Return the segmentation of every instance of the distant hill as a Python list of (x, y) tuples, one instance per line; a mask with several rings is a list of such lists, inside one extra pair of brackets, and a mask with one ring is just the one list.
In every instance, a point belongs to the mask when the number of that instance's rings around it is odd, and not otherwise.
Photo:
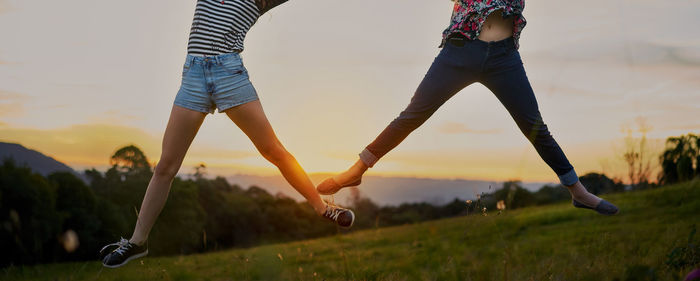
[(19, 144), (0, 142), (0, 161), (3, 161), (8, 158), (12, 158), (18, 165), (30, 167), (35, 172), (45, 176), (57, 171), (70, 172), (82, 179), (85, 180), (85, 178), (70, 167), (56, 160), (37, 151), (25, 147)]
[[(367, 197), (380, 205), (398, 205), (402, 203), (426, 202), (438, 205), (447, 203), (455, 198), (466, 199), (475, 199), (477, 194), (485, 192), (492, 192), (502, 186), (502, 182), (460, 179), (442, 179), (399, 177), (365, 176), (359, 190), (363, 197)], [(87, 183), (86, 177), (64, 164), (52, 158), (34, 150), (29, 149), (19, 144), (0, 142), (0, 161), (9, 157), (15, 159), (16, 164), (29, 166), (33, 171), (45, 176), (57, 171), (65, 171), (73, 173)], [(303, 200), (302, 196), (291, 187), (281, 175), (269, 176), (245, 175), (229, 175), (225, 178), (231, 183), (247, 188), (253, 185), (259, 186), (272, 194), (280, 193), (297, 200)], [(332, 198), (336, 203), (347, 204), (351, 194), (350, 189), (346, 188)], [(538, 182), (527, 182), (522, 185), (533, 192), (548, 183)], [(310, 174), (313, 183), (319, 183), (332, 174)]]
[[(367, 197), (380, 205), (398, 205), (402, 203), (426, 202), (438, 205), (447, 203), (455, 198), (465, 199), (475, 199), (478, 194), (491, 192), (502, 187), (503, 182), (460, 179), (443, 179), (400, 177), (370, 176), (364, 176), (359, 189), (362, 196)], [(282, 176), (231, 175), (226, 177), (230, 183), (246, 188), (252, 185), (256, 185), (265, 189), (272, 194), (280, 193), (298, 200), (303, 200), (302, 196), (291, 187)], [(349, 187), (334, 195), (334, 202), (341, 204), (347, 204), (351, 194)], [(534, 191), (549, 183), (539, 182), (527, 182), (522, 185), (527, 189)], [(332, 174), (311, 174), (310, 178), (316, 185)]]

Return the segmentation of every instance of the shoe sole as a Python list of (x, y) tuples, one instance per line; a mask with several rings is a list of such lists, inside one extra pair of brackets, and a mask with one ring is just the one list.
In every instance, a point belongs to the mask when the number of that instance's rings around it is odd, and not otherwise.
[(591, 207), (588, 206), (582, 203), (575, 200), (572, 201), (574, 207), (577, 208), (585, 209), (589, 209), (597, 212), (598, 214), (606, 216), (613, 216), (619, 214), (620, 210), (618, 208), (615, 213), (606, 214), (608, 213), (602, 213), (595, 208)]
[(107, 265), (103, 263), (103, 266), (109, 268), (117, 268), (122, 266), (126, 264), (130, 261), (134, 259), (140, 258), (145, 256), (148, 254), (148, 250), (147, 250), (142, 253), (137, 254), (132, 256), (128, 258), (123, 262), (119, 264), (115, 265)]
[(352, 217), (351, 224), (348, 226), (339, 226), (346, 229), (347, 229), (351, 228), (354, 224), (355, 216), (354, 212), (352, 212)]

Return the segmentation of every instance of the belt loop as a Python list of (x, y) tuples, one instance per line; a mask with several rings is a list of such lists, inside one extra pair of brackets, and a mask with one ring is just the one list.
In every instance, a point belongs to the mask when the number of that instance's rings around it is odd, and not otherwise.
[(217, 57), (216, 55), (216, 60), (217, 64), (222, 65), (222, 60), (223, 62), (222, 55), (218, 55)]

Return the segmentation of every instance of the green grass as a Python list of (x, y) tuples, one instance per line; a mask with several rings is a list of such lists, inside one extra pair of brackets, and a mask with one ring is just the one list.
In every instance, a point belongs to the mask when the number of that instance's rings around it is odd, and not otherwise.
[(621, 207), (621, 214), (611, 217), (605, 217), (588, 210), (575, 209), (569, 203), (520, 209), (499, 214), (491, 212), (486, 216), (476, 215), (395, 227), (368, 230), (318, 239), (196, 255), (149, 258), (134, 261), (119, 269), (105, 269), (97, 262), (84, 262), (7, 268), (0, 271), (0, 279), (5, 280), (536, 280), (644, 280), (644, 274), (630, 276), (641, 271), (657, 277), (649, 280), (680, 280), (691, 268), (672, 269), (664, 264), (673, 247), (685, 246), (693, 225), (700, 227), (700, 181), (651, 190), (610, 195), (605, 198)]

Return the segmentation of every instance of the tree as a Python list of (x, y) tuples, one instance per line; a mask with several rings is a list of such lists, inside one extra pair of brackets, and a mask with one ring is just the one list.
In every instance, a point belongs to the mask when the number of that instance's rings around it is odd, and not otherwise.
[(62, 222), (61, 216), (54, 210), (56, 194), (54, 189), (41, 175), (34, 173), (27, 167), (19, 167), (11, 160), (6, 160), (0, 167), (0, 224), (4, 227), (0, 227), (0, 248), (2, 252), (0, 256), (0, 266), (11, 264), (28, 264), (52, 261), (54, 257), (53, 253), (57, 250), (57, 243), (56, 236), (60, 229)]
[(541, 187), (538, 191), (533, 194), (537, 205), (542, 205), (549, 204), (562, 201), (569, 200), (572, 198), (569, 192), (564, 186), (560, 185), (546, 185)]
[(199, 251), (202, 247), (202, 238), (204, 227), (206, 220), (206, 214), (199, 201), (199, 187), (194, 181), (184, 181), (179, 178), (175, 178), (167, 201), (152, 230), (149, 236), (149, 240), (158, 242), (149, 245), (155, 253), (162, 254), (186, 254)]
[(456, 216), (465, 215), (471, 211), (472, 213), (474, 208), (473, 204), (468, 204), (464, 201), (456, 198), (449, 203), (442, 206), (441, 211), (441, 217), (452, 217)]
[(532, 205), (534, 205), (536, 201), (532, 193), (525, 189), (521, 186), (519, 181), (508, 181), (503, 183), (503, 187), (500, 189), (495, 191), (493, 195), (493, 201), (489, 206), (490, 210), (495, 206), (495, 202), (502, 200), (506, 203), (506, 208), (510, 209), (514, 209)]
[(666, 141), (666, 147), (660, 158), (660, 162), (662, 170), (659, 176), (659, 182), (666, 184), (670, 184), (690, 180), (700, 175), (700, 137), (693, 134), (689, 134), (677, 137), (669, 137)]
[(110, 165), (118, 171), (125, 174), (140, 173), (140, 172), (149, 171), (150, 173), (150, 166), (146, 157), (142, 151), (137, 147), (133, 145), (129, 145), (119, 149), (113, 155), (110, 159)]
[(609, 178), (603, 174), (593, 173), (589, 173), (584, 175), (579, 178), (581, 182), (586, 188), (590, 192), (597, 195), (601, 194), (625, 191), (624, 190), (624, 186), (622, 183), (616, 182)]
[(622, 157), (628, 167), (628, 173), (629, 183), (635, 188), (646, 187), (648, 185), (652, 170), (651, 161), (651, 153), (648, 146), (647, 135), (651, 128), (643, 118), (636, 119), (637, 127), (636, 132), (640, 134), (640, 137), (634, 137), (634, 132), (631, 128), (627, 128), (626, 131), (627, 135), (625, 139), (625, 150)]
[(63, 245), (69, 253), (61, 254), (67, 259), (74, 260), (86, 257), (91, 257), (99, 250), (100, 244), (96, 235), (101, 226), (100, 219), (95, 213), (97, 205), (95, 196), (92, 190), (73, 174), (66, 172), (56, 172), (48, 176), (48, 180), (56, 187), (56, 211), (60, 213), (63, 217), (63, 221), (61, 233), (68, 231), (74, 231), (78, 237), (77, 249), (71, 250), (69, 245)]
[(195, 174), (194, 172), (193, 176), (195, 180), (199, 180), (204, 179), (207, 173), (206, 170), (206, 166), (204, 163), (200, 163), (194, 168), (195, 170)]
[(200, 179), (196, 180), (199, 189), (198, 200), (203, 209), (206, 214), (206, 218), (202, 240), (204, 250), (217, 249), (238, 246), (236, 247), (251, 246), (260, 233), (250, 225), (248, 223), (249, 220), (255, 220), (259, 219), (256, 215), (258, 210), (251, 198), (244, 196), (243, 192), (239, 187), (230, 185), (223, 176), (212, 180)]
[(362, 196), (360, 191), (358, 187), (353, 187), (349, 189), (351, 193), (350, 200), (350, 205), (355, 213), (355, 217), (354, 226), (361, 228), (369, 228), (378, 226), (380, 208), (373, 202), (368, 198)]
[(110, 164), (113, 166), (105, 172), (104, 176), (100, 176), (99, 172), (95, 173), (91, 171), (88, 175), (91, 180), (91, 185), (97, 194), (107, 199), (120, 208), (125, 218), (135, 218), (135, 211), (140, 205), (145, 193), (146, 188), (153, 174), (147, 158), (139, 148), (133, 145), (129, 145), (118, 149), (110, 159)]

